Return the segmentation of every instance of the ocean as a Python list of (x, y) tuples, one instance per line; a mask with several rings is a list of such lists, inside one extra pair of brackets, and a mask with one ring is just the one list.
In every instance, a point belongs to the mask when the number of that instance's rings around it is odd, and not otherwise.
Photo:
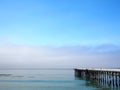
[(82, 80), (82, 79), (75, 77), (74, 72), (74, 70), (72, 69), (8, 69), (10, 70), (6, 69), (2, 69), (1, 71), (0, 69), (0, 90), (111, 90), (110, 88), (106, 88), (96, 84), (97, 83), (95, 83), (91, 81)]

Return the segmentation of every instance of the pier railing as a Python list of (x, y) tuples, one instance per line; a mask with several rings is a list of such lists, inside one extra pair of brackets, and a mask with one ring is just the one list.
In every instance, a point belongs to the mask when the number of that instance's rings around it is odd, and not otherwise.
[(99, 83), (105, 84), (105, 85), (116, 88), (120, 88), (120, 69), (100, 69), (88, 68), (90, 69), (84, 68), (76, 68), (75, 71), (75, 76), (78, 77), (82, 78), (83, 79), (90, 80), (94, 80), (98, 82)]

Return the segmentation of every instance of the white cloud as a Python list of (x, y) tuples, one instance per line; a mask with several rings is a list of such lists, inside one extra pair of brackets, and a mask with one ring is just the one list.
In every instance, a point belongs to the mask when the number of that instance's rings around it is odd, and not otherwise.
[(40, 46), (38, 47), (27, 46), (17, 45), (0, 45), (0, 67), (3, 68), (9, 67), (12, 68), (18, 67), (19, 68), (67, 68), (84, 67), (119, 67), (120, 65), (120, 50), (118, 46), (117, 49), (115, 45), (115, 49), (114, 49), (113, 45), (111, 50), (110, 46), (112, 45), (105, 45), (105, 47), (110, 47), (106, 50), (105, 51), (104, 45), (96, 47), (89, 47), (83, 46), (85, 47), (77, 46), (65, 47), (61, 47), (57, 48)]

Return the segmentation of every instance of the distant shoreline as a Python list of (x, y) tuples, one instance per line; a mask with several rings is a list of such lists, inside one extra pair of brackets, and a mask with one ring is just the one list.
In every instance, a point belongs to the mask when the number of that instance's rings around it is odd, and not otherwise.
[(0, 68), (0, 70), (74, 70), (74, 68)]

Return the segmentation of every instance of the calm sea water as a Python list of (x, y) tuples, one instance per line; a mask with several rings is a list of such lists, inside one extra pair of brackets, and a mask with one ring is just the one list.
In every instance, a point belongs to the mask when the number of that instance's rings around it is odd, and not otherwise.
[(110, 89), (98, 86), (94, 83), (92, 83), (89, 81), (82, 80), (75, 77), (74, 74), (74, 70), (71, 69), (71, 70), (60, 69), (56, 70), (55, 69), (51, 70), (43, 69), (32, 70), (28, 69), (30, 70), (0, 70), (0, 90), (110, 90)]

